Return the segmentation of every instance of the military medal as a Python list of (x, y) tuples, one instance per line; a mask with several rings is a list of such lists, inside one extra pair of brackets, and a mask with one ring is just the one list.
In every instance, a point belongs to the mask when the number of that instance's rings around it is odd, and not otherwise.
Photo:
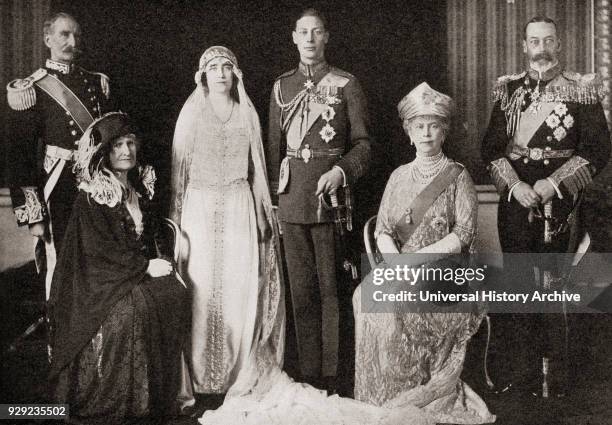
[(553, 112), (546, 118), (545, 122), (553, 133), (552, 136), (555, 140), (560, 141), (566, 137), (569, 130), (574, 124), (574, 118), (569, 112), (567, 106), (563, 103), (558, 103), (555, 107)]
[(541, 94), (539, 86), (540, 84), (540, 80), (538, 80), (537, 84), (535, 89), (529, 89), (529, 80), (527, 79), (524, 81), (528, 88), (527, 91), (529, 92), (531, 103), (527, 110), (530, 114), (531, 113), (535, 115), (540, 111), (541, 107)]
[(312, 90), (314, 86), (314, 82), (310, 79), (309, 79), (304, 83), (304, 87), (309, 91)]
[(321, 130), (319, 133), (320, 134), (322, 139), (327, 143), (329, 143), (333, 138), (336, 134), (335, 130), (328, 122)]
[(531, 105), (530, 103), (529, 109), (528, 107), (530, 113), (534, 114), (534, 115), (538, 113), (541, 108), (540, 96), (539, 85), (538, 85), (534, 91), (530, 91)]
[(330, 121), (334, 119), (336, 113), (333, 107), (329, 103), (326, 109), (321, 116), (325, 120), (326, 124), (321, 130), (319, 134), (320, 134), (322, 139), (327, 143), (331, 141), (336, 134), (335, 129), (331, 126)]
[(327, 122), (328, 122), (334, 119), (336, 113), (332, 106), (328, 106), (327, 108), (322, 114), (323, 119)]

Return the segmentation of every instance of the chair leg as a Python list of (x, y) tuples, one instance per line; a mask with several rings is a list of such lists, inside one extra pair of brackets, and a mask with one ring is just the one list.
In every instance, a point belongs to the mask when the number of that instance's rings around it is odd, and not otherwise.
[(11, 342), (6, 350), (7, 353), (11, 353), (17, 351), (18, 347), (22, 344), (24, 340), (38, 329), (41, 324), (45, 323), (45, 315), (42, 315), (27, 328), (23, 333), (18, 336)]

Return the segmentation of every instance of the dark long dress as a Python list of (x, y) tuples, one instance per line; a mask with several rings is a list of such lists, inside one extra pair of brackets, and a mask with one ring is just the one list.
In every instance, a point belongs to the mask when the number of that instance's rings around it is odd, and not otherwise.
[(79, 192), (65, 236), (65, 242), (53, 279), (50, 302), (52, 360), (50, 378), (52, 396), (55, 402), (70, 404), (70, 417), (80, 417), (85, 424), (122, 422), (125, 418), (168, 415), (175, 413), (173, 409), (180, 382), (180, 358), (189, 320), (188, 291), (172, 276), (152, 278), (146, 274), (152, 238), (145, 219), (145, 232), (140, 236), (124, 202), (112, 208), (97, 203), (86, 192)]

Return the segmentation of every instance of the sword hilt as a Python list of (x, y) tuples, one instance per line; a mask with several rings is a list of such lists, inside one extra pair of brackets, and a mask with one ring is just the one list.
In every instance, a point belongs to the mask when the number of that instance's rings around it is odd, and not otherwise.
[(552, 215), (552, 201), (548, 201), (544, 206), (544, 243), (549, 244), (552, 242), (552, 231), (551, 227)]
[(338, 203), (338, 198), (336, 193), (332, 193), (334, 194), (330, 194), (330, 199), (332, 207), (337, 208), (339, 204)]

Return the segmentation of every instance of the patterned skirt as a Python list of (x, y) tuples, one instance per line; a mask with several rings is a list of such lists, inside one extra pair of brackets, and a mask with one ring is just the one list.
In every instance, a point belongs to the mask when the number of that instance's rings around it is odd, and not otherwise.
[(188, 187), (184, 203), (181, 226), (184, 233), (184, 239), (181, 249), (181, 264), (182, 276), (193, 286), (192, 323), (190, 355), (193, 390), (197, 393), (224, 393), (234, 382), (240, 370), (245, 366), (251, 351), (256, 320), (259, 285), (259, 258), (256, 217), (252, 192), (246, 180), (241, 180), (232, 185), (217, 189)]
[(147, 279), (114, 305), (108, 316), (95, 335), (79, 354), (60, 374), (53, 390), (55, 402), (69, 404), (71, 420), (76, 423), (122, 423), (129, 418), (155, 417), (176, 414), (175, 401), (180, 384), (180, 358), (189, 322), (188, 294), (184, 287), (172, 277)]

